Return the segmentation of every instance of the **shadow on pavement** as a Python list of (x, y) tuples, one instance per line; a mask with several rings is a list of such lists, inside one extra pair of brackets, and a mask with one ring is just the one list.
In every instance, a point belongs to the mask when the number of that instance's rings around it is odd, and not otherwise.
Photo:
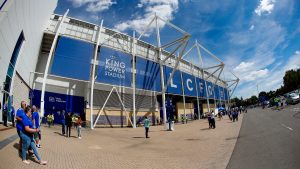
[(203, 131), (206, 130), (210, 130), (210, 128), (202, 128), (204, 129), (199, 129)]
[(131, 137), (134, 138), (146, 138), (144, 137)]

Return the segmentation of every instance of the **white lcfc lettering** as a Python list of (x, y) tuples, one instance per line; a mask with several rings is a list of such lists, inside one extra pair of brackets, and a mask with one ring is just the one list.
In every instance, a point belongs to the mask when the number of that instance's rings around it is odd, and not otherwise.
[(192, 82), (192, 80), (191, 79), (187, 79), (187, 86), (188, 90), (193, 91), (193, 86), (192, 88), (189, 84), (193, 83)]

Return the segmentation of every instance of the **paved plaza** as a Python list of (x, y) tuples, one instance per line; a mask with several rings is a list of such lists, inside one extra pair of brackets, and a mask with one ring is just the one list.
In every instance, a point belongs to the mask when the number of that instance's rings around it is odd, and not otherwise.
[(55, 169), (64, 168), (72, 168), (76, 169), (87, 168), (115, 169), (122, 168), (127, 168), (132, 169), (137, 168), (150, 169), (159, 168), (163, 169), (168, 168), (185, 168), (194, 169), (204, 168), (221, 169), (226, 168), (234, 148), (241, 125), (243, 116), (241, 116), (238, 122), (232, 123), (226, 115), (222, 120), (216, 119), (216, 129), (208, 129), (208, 124), (207, 120), (193, 121), (185, 125), (179, 124), (175, 126), (175, 131), (165, 131), (163, 126), (150, 126), (149, 139), (144, 139), (144, 128), (140, 127), (135, 129), (129, 128), (96, 128), (95, 130), (83, 129), (82, 134), (83, 138), (79, 139), (75, 137), (76, 133), (73, 128), (71, 138), (67, 138), (61, 135), (61, 129), (59, 125), (49, 128), (43, 125), (42, 130), (42, 147), (39, 152), (43, 160), (48, 160), (47, 166), (41, 166), (30, 159), (31, 164), (27, 165), (23, 163), (17, 152), (18, 141), (15, 129), (11, 129), (0, 132), (1, 144), (8, 143), (0, 151), (0, 169), (27, 168), (51, 168)]

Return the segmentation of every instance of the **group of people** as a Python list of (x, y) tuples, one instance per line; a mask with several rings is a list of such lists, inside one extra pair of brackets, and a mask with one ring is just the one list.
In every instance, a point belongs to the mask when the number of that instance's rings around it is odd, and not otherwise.
[(21, 101), (21, 107), (17, 110), (16, 115), (16, 127), (18, 135), (20, 138), (19, 144), (19, 148), (18, 149), (21, 154), (22, 160), (25, 164), (29, 164), (30, 163), (27, 159), (26, 155), (28, 151), (28, 155), (32, 156), (34, 154), (39, 164), (44, 165), (48, 162), (46, 161), (42, 161), (41, 158), (38, 153), (37, 148), (41, 148), (40, 144), (39, 142), (41, 138), (40, 131), (40, 122), (39, 115), (35, 106), (27, 106), (25, 101)]
[(233, 122), (238, 121), (238, 118), (239, 114), (243, 113), (241, 112), (247, 113), (247, 111), (246, 107), (241, 106), (239, 107), (233, 107), (229, 108), (228, 115), (229, 119), (233, 121)]
[(208, 117), (209, 128), (211, 128), (215, 129), (216, 128), (216, 124), (214, 114), (212, 110), (211, 113), (209, 113), (207, 117)]
[(71, 130), (73, 122), (74, 124), (74, 125), (77, 131), (77, 136), (80, 140), (81, 138), (81, 130), (83, 122), (80, 116), (72, 116), (71, 112), (68, 112), (66, 116), (65, 113), (65, 111), (62, 111), (61, 115), (62, 131), (62, 135), (65, 135), (66, 133), (66, 137), (70, 137), (71, 135)]

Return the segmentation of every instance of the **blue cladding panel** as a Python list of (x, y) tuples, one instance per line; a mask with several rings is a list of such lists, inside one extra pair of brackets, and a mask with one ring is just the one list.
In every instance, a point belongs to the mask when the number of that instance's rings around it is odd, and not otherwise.
[[(166, 92), (169, 93), (182, 95), (182, 90), (181, 75), (180, 71), (176, 70), (170, 84), (168, 86)], [(165, 66), (164, 66), (165, 82), (166, 85), (167, 81), (171, 74), (173, 69), (169, 67)]]
[[(71, 112), (73, 113), (82, 115), (84, 112), (84, 97), (79, 96), (75, 96), (62, 94), (49, 92), (45, 92), (45, 100), (44, 98), (45, 104), (45, 115), (46, 117), (49, 113), (53, 113), (55, 118), (54, 117), (55, 123), (61, 123), (60, 117), (58, 113), (63, 111), (62, 110), (66, 112)], [(32, 94), (33, 97), (32, 104), (37, 106), (39, 109), (40, 105), (41, 95), (41, 91), (39, 90), (34, 90)]]
[(157, 91), (161, 91), (160, 70), (160, 68), (159, 64), (145, 59), (139, 58), (141, 57), (136, 57), (136, 88), (148, 90)]
[(206, 92), (205, 81), (203, 79), (197, 78), (196, 77), (196, 82), (198, 86), (197, 85), (198, 89), (198, 97), (202, 98), (206, 98)]
[(224, 93), (225, 99), (227, 102), (229, 99), (228, 91), (225, 87), (224, 89)]
[(220, 90), (219, 91), (220, 95), (220, 99), (223, 100), (225, 100), (225, 97), (224, 88), (220, 86), (219, 88)]
[(197, 95), (195, 83), (195, 77), (189, 74), (185, 73), (182, 72), (183, 83), (184, 87), (184, 91), (185, 95), (190, 96), (198, 97), (197, 96)]
[(98, 73), (96, 81), (103, 83), (122, 86), (131, 87), (132, 76), (131, 71), (132, 66), (131, 61), (131, 56), (128, 54), (108, 48), (104, 47), (101, 47), (99, 55), (99, 60)]
[(72, 39), (65, 37), (60, 37), (57, 46), (51, 70), (51, 74), (52, 74), (65, 77), (73, 78), (83, 80), (89, 80), (90, 74), (91, 58), (93, 54), (94, 47), (92, 44), (88, 43), (78, 40)]
[(214, 95), (213, 84), (210, 82), (208, 81), (206, 82), (207, 86), (208, 94), (210, 99), (214, 99)]
[(220, 100), (220, 94), (219, 91), (220, 93), (219, 87), (220, 86), (216, 85), (214, 86), (215, 98), (216, 100)]

